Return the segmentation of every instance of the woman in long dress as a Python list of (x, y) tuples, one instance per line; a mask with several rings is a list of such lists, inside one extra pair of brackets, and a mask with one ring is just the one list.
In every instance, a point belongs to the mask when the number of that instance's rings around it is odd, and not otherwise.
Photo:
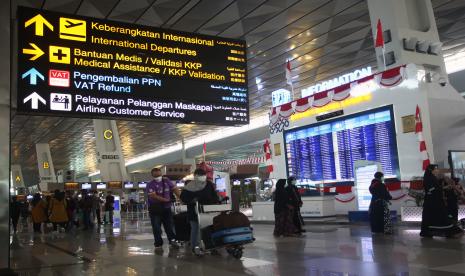
[(274, 236), (278, 237), (281, 236), (294, 236), (297, 231), (293, 221), (293, 214), (294, 210), (289, 194), (286, 190), (286, 179), (279, 179), (276, 185), (275, 198), (274, 207), (275, 219), (275, 223)]
[(389, 201), (392, 197), (384, 184), (384, 175), (380, 172), (376, 172), (370, 186), (369, 190), (372, 195), (369, 211), (371, 231), (374, 233), (392, 234), (392, 225), (390, 215), (389, 205)]
[(462, 233), (462, 230), (456, 226), (448, 216), (448, 214), (444, 200), (442, 187), (437, 177), (439, 171), (436, 165), (430, 164), (425, 171), (423, 182), (425, 194), (425, 200), (424, 198), (421, 229), (420, 236), (425, 237), (441, 236), (452, 237)]

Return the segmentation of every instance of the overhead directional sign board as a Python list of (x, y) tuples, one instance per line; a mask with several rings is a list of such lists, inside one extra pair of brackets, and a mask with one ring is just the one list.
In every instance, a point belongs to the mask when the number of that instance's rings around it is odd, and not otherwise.
[(246, 47), (244, 41), (182, 32), (71, 15), (55, 13), (20, 7), (18, 11), (18, 113), (33, 115), (39, 115), (121, 119), (135, 119), (189, 123), (228, 125), (248, 124), (249, 118), (246, 61)]

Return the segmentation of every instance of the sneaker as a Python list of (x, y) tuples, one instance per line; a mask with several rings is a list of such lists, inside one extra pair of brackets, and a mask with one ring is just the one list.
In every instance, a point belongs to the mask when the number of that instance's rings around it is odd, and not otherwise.
[(181, 246), (179, 242), (175, 240), (171, 240), (173, 241), (170, 241), (170, 246), (175, 249), (179, 249)]
[(203, 256), (204, 254), (204, 253), (199, 246), (196, 246), (193, 250), (192, 248), (192, 253), (197, 256)]
[(155, 245), (155, 250), (162, 250), (163, 249), (163, 245)]

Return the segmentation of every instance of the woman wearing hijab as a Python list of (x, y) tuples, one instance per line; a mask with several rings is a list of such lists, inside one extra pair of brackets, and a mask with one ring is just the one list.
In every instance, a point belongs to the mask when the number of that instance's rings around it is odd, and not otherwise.
[(452, 223), (448, 216), (443, 196), (443, 189), (437, 177), (439, 172), (437, 166), (438, 165), (430, 164), (425, 171), (423, 181), (425, 196), (423, 207), (422, 219), (420, 236), (425, 237), (442, 236), (451, 237), (463, 233), (460, 229)]
[(389, 201), (392, 197), (384, 184), (384, 174), (381, 172), (376, 172), (369, 188), (369, 190), (372, 195), (372, 197), (369, 209), (369, 213), (371, 230), (373, 233), (377, 233), (392, 234), (392, 227), (390, 215), (389, 205)]
[(276, 184), (275, 198), (274, 207), (275, 221), (274, 236), (278, 237), (283, 236), (295, 236), (297, 229), (294, 224), (293, 220), (293, 216), (294, 208), (292, 205), (292, 200), (289, 195), (286, 189), (286, 179), (279, 179)]
[(302, 207), (303, 203), (297, 186), (296, 185), (296, 179), (294, 176), (290, 176), (287, 181), (287, 185), (286, 189), (289, 194), (292, 203), (291, 204), (293, 207), (293, 222), (297, 230), (297, 233), (302, 233), (307, 231), (303, 228), (304, 222), (300, 212), (300, 208)]

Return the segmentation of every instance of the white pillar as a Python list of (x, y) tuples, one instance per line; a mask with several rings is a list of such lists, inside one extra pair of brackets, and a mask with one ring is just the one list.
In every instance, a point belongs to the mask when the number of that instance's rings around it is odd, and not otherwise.
[(40, 181), (39, 185), (40, 185), (41, 190), (49, 190), (47, 183), (56, 183), (56, 177), (52, 159), (50, 151), (49, 143), (37, 143), (36, 146), (37, 161), (39, 173)]
[[(387, 69), (410, 63), (423, 66), (430, 72), (447, 79), (442, 51), (432, 5), (431, 0), (394, 0), (390, 1), (382, 0), (368, 0), (368, 5), (374, 39), (376, 39), (377, 22), (381, 19), (382, 27), (384, 32), (389, 31), (392, 39), (390, 42), (385, 40), (385, 52)], [(378, 70), (384, 70), (383, 55), (380, 46), (376, 51)], [(407, 50), (404, 46), (404, 40), (407, 45)], [(390, 60), (395, 61), (389, 65)]]
[(22, 172), (21, 165), (15, 164), (16, 165), (11, 165), (11, 174), (14, 188), (24, 188), (25, 186), (23, 177)]
[(2, 37), (2, 45), (0, 48), (0, 71), (2, 72), (0, 75), (0, 129), (3, 129), (0, 133), (0, 275), (7, 274), (9, 270), (9, 248), (10, 244), (9, 237), (9, 210), (10, 166), (10, 82), (11, 78), (10, 73), (10, 62), (11, 58), (10, 47), (11, 13), (10, 1), (0, 1), (0, 31), (0, 37)]
[(119, 133), (115, 120), (98, 120), (94, 119), (93, 121), (96, 140), (97, 157), (100, 170), (101, 181), (129, 181), (124, 159), (121, 148)]

